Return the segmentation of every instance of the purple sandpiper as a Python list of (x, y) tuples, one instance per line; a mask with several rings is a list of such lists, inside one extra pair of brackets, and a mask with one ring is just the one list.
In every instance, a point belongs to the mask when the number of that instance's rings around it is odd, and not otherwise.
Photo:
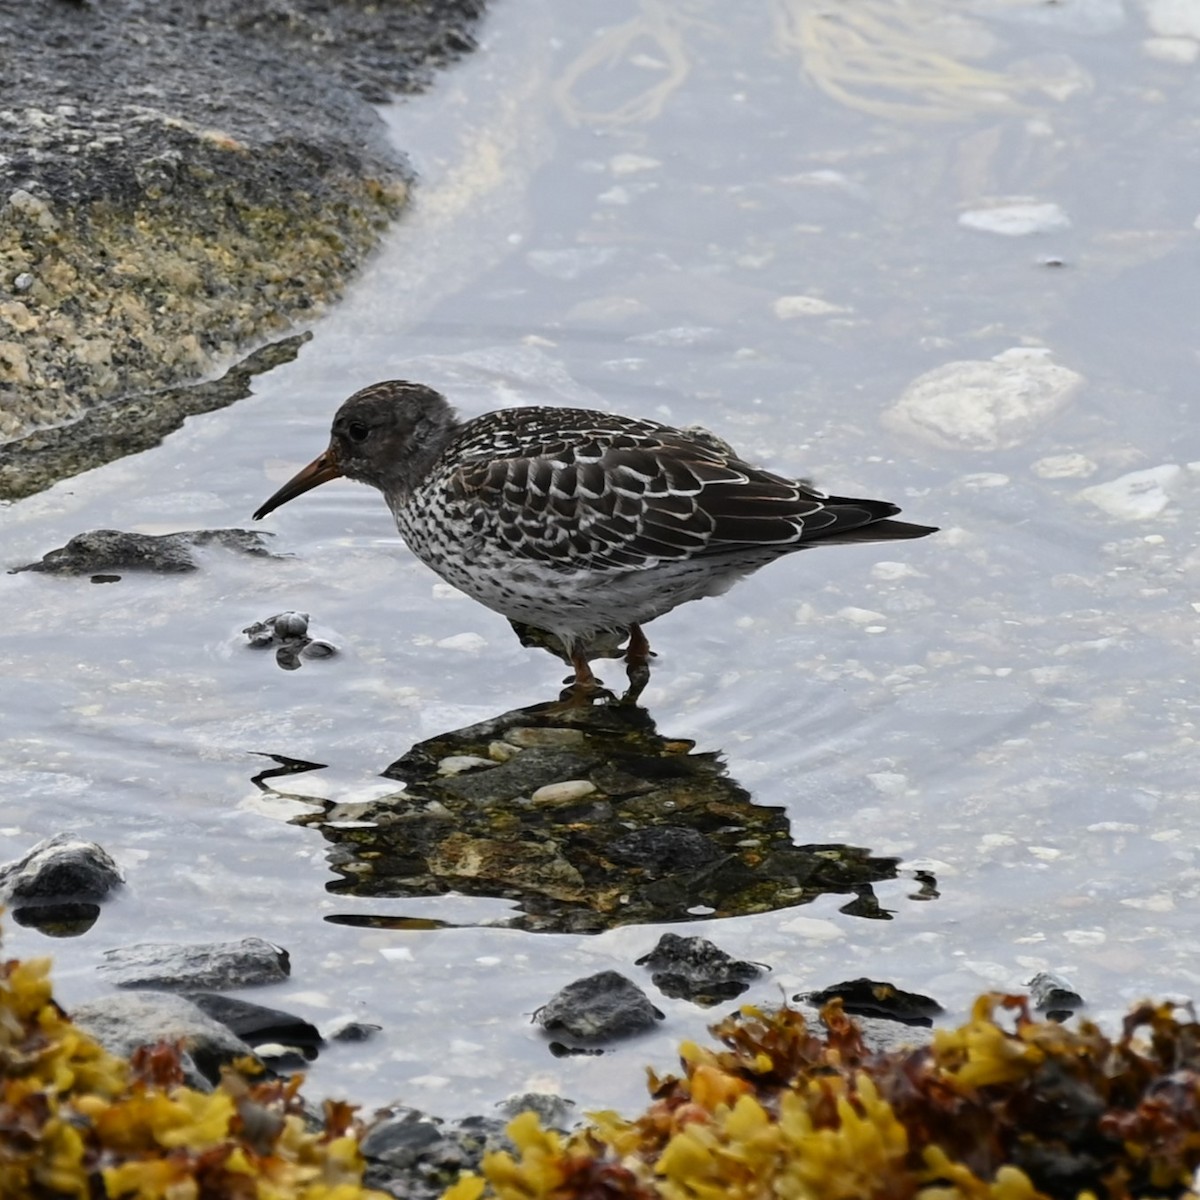
[(654, 421), (573, 408), (527, 407), (499, 410), (462, 422), (443, 396), (425, 385), (389, 380), (361, 389), (343, 403), (334, 417), (330, 446), (254, 512), (255, 520), (313, 487), (342, 476), (381, 490), (405, 542), (416, 556), (452, 585), (515, 623), (550, 633), (562, 645), (575, 670), (572, 697), (585, 701), (599, 690), (587, 659), (615, 633), (629, 636), (624, 656), (630, 683), (626, 699), (636, 699), (648, 680), (650, 649), (641, 626), (685, 602), (722, 593), (747, 574), (786, 554), (812, 546), (912, 539), (936, 532), (935, 528), (891, 519), (900, 509), (890, 502), (832, 496), (746, 463), (710, 433), (684, 431)]

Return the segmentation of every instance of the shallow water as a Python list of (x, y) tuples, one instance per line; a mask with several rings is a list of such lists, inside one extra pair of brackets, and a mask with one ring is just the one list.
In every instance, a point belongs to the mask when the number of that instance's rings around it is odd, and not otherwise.
[[(730, 773), (762, 803), (785, 808), (797, 843), (845, 842), (904, 860), (907, 872), (874, 888), (891, 921), (846, 916), (836, 895), (793, 910), (684, 926), (775, 972), (747, 996), (766, 1000), (865, 974), (936, 995), (955, 1017), (982, 988), (1016, 989), (1038, 969), (1063, 971), (1103, 1018), (1145, 994), (1194, 994), (1200, 970), (1195, 658), (1200, 593), (1193, 407), (1197, 351), (1194, 69), (1161, 56), (1187, 56), (1192, 41), (1152, 42), (1144, 8), (1110, 3), (859, 4), (854, 26), (822, 26), (816, 3), (571, 5), (505, 0), (492, 14), (479, 55), (386, 116), (424, 177), (415, 210), (295, 361), (259, 379), (251, 399), (190, 421), (164, 444), (0, 510), (0, 562), (18, 566), (88, 528), (249, 527), (249, 512), (320, 447), (339, 399), (375, 378), (413, 377), (447, 390), (467, 415), (518, 402), (578, 403), (713, 428), (751, 459), (842, 493), (887, 497), (945, 532), (920, 542), (803, 553), (650, 628), (658, 659), (644, 700), (664, 734), (725, 751)], [(5, 921), (6, 953), (53, 953), (65, 1003), (104, 991), (92, 970), (103, 949), (129, 941), (266, 936), (292, 953), (290, 984), (248, 994), (323, 1023), (346, 1012), (385, 1027), (375, 1044), (326, 1051), (310, 1071), (311, 1087), (371, 1103), (400, 1098), (440, 1113), (478, 1112), (515, 1089), (557, 1089), (589, 1108), (636, 1103), (643, 1062), (662, 1066), (712, 1015), (654, 994), (667, 1019), (656, 1033), (599, 1058), (554, 1060), (527, 1017), (566, 981), (611, 966), (650, 986), (633, 962), (662, 930), (633, 926), (583, 938), (498, 928), (512, 913), (504, 901), (333, 897), (321, 834), (289, 823), (310, 796), (362, 799), (394, 789), (378, 774), (417, 740), (555, 695), (562, 664), (518, 645), (502, 619), (447, 590), (403, 549), (377, 494), (339, 482), (303, 497), (265, 522), (286, 558), (263, 561), (211, 550), (196, 574), (108, 583), (31, 574), (0, 576), (5, 707), (0, 860), (63, 828), (98, 839), (125, 866), (130, 884), (85, 938), (53, 942)], [(881, 419), (915, 377), (949, 362), (987, 359), (1018, 346), (1043, 347), (1084, 381), (1059, 411), (998, 448), (944, 450)], [(287, 673), (245, 646), (242, 627), (288, 607), (305, 611), (342, 654)], [(958, 217), (1006, 196), (1059, 206), (1071, 224), (1015, 238), (964, 227)], [(1080, 494), (1137, 470), (1179, 464), (1140, 516)], [(357, 929), (325, 918), (349, 914), (456, 922), (461, 928)], [(268, 754), (327, 765), (258, 789)], [(914, 902), (916, 868), (936, 875), (940, 897)], [(860, 81), (890, 53), (893, 87)]]

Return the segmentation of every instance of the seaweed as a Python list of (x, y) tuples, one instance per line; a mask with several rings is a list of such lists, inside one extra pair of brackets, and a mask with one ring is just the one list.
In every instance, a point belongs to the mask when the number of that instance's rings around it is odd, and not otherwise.
[(795, 1009), (746, 1007), (711, 1027), (717, 1047), (681, 1046), (682, 1074), (650, 1077), (651, 1104), (633, 1121), (608, 1113), (593, 1114), (588, 1126), (565, 1137), (543, 1131), (532, 1114), (522, 1114), (508, 1128), (518, 1155), (498, 1152), (484, 1158), (481, 1176), (467, 1175), (446, 1193), (446, 1200), (585, 1200), (611, 1196), (655, 1200), (734, 1200), (760, 1196), (791, 1200), (985, 1200), (1036, 1200), (1040, 1197), (1121, 1200), (1149, 1196), (1189, 1197), (1200, 1158), (1200, 1029), (1190, 1009), (1146, 1002), (1129, 1014), (1116, 1041), (1086, 1021), (1074, 1028), (1033, 1018), (1024, 996), (989, 994), (977, 999), (970, 1020), (957, 1029), (938, 1030), (926, 1046), (874, 1052), (836, 999), (822, 1008), (820, 1030)]

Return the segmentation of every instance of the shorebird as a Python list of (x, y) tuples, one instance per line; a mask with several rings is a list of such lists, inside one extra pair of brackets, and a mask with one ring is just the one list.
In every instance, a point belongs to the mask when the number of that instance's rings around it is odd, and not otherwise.
[(571, 696), (585, 703), (600, 691), (588, 659), (612, 650), (614, 636), (628, 639), (624, 654), (630, 687), (624, 699), (635, 700), (649, 679), (650, 648), (642, 626), (685, 602), (722, 593), (744, 576), (784, 555), (813, 546), (911, 539), (937, 532), (934, 528), (890, 519), (901, 510), (887, 501), (838, 497), (750, 465), (712, 434), (597, 411), (550, 407), (505, 408), (462, 422), (443, 395), (422, 384), (394, 380), (373, 384), (353, 394), (336, 411), (329, 448), (280, 488), (253, 514), (256, 520), (317, 485), (342, 476), (380, 490), (409, 549), (443, 579), (512, 622), (553, 635), (575, 670)]

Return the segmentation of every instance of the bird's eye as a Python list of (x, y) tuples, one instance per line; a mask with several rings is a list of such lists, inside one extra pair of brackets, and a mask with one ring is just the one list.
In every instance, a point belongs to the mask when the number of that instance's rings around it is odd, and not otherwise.
[(367, 439), (370, 433), (370, 428), (366, 423), (359, 421), (351, 421), (346, 428), (346, 433), (350, 440), (356, 443), (362, 443)]

